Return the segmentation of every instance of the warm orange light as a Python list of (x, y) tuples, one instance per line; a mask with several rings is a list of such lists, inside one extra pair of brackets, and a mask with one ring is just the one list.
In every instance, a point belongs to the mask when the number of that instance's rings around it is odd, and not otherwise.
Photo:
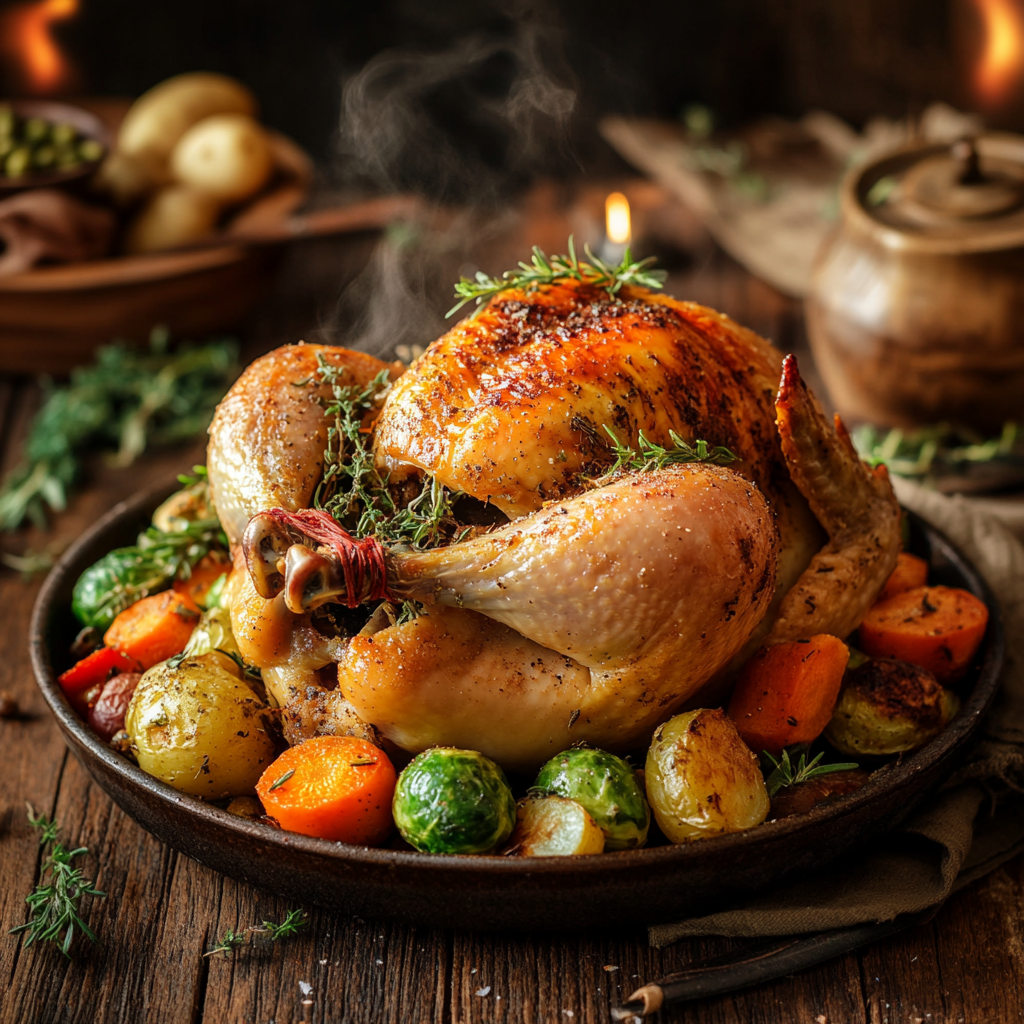
[(631, 223), (629, 202), (623, 193), (615, 192), (608, 195), (606, 199), (606, 234), (609, 241), (616, 244), (628, 244), (631, 239)]
[(0, 37), (4, 50), (21, 65), (26, 85), (34, 92), (52, 92), (69, 83), (72, 69), (51, 36), (50, 29), (52, 23), (71, 17), (78, 12), (79, 0), (39, 0), (34, 3), (16, 5), (5, 11), (0, 22)]
[(984, 25), (985, 42), (984, 48), (976, 74), (976, 88), (981, 100), (988, 105), (997, 104), (1006, 99), (1014, 86), (1019, 80), (1024, 69), (1024, 15), (1018, 0), (975, 0)]

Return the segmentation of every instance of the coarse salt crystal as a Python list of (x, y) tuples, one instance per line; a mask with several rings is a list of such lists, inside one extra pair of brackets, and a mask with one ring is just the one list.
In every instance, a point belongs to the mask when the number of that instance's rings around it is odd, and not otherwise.
[(491, 986), (486, 986), (476, 990), (475, 995), (479, 997), (486, 997), (491, 991)]
[(307, 996), (311, 994), (312, 990), (312, 985), (304, 981), (299, 981), (298, 985), (303, 995)]

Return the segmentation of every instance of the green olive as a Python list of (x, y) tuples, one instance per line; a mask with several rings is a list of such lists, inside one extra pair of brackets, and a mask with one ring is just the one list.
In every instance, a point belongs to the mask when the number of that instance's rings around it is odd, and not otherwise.
[(104, 151), (103, 147), (98, 141), (91, 139), (84, 139), (78, 146), (78, 154), (82, 161), (87, 162), (95, 162), (102, 158)]
[(4, 169), (6, 176), (13, 178), (19, 178), (28, 173), (31, 167), (32, 157), (31, 150), (24, 146), (20, 146), (9, 153), (5, 160)]
[(44, 119), (36, 117), (31, 117), (25, 120), (23, 132), (24, 138), (31, 143), (39, 143), (50, 137), (51, 124)]
[(393, 800), (393, 814), (397, 828), (405, 841), (421, 852), (456, 854), (480, 854), (492, 851), (510, 835), (516, 820), (516, 805), (504, 773), (498, 765), (478, 752), (453, 748), (436, 747), (419, 754), (404, 770), (399, 777)]
[(75, 128), (71, 125), (66, 123), (57, 123), (52, 126), (51, 136), (52, 141), (57, 147), (66, 146), (75, 142), (77, 135)]
[(534, 783), (534, 789), (559, 795), (578, 802), (590, 813), (605, 835), (605, 849), (612, 850), (638, 848), (646, 842), (650, 823), (650, 809), (635, 772), (624, 759), (601, 750), (586, 748), (571, 748), (554, 757), (542, 767)]
[(35, 150), (33, 156), (33, 161), (36, 168), (45, 169), (52, 167), (56, 160), (56, 153), (53, 146), (49, 145), (42, 145)]

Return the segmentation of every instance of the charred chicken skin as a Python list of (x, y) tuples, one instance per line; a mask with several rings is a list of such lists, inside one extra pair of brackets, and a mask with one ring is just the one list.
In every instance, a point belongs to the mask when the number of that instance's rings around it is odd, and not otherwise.
[[(311, 409), (281, 395), (301, 374), (288, 362), (304, 349), (281, 349), (253, 368), (224, 402), (211, 428), (210, 473), (215, 502), (236, 549), (231, 612), (242, 654), (262, 667), (270, 689), (283, 704), (316, 682), (315, 671), (335, 662), (340, 690), (358, 716), (408, 751), (440, 743), (476, 748), (510, 768), (530, 768), (577, 739), (615, 751), (629, 748), (762, 643), (851, 630), (884, 584), (899, 551), (899, 512), (886, 478), (866, 468), (807, 391), (792, 359), (785, 361), (765, 340), (709, 309), (627, 287), (617, 296), (572, 280), (528, 292), (508, 291), (443, 337), (394, 383), (374, 428), (375, 459), (393, 481), (422, 473), (505, 512), (510, 524), (430, 552), (381, 551), (378, 596), (420, 601), (427, 614), (398, 626), (378, 611), (356, 637), (322, 637), (311, 622), (318, 606), (364, 598), (339, 552), (264, 513), (308, 507), (326, 442)], [(639, 433), (670, 446), (670, 432), (728, 447), (740, 460), (729, 467), (696, 464), (604, 477), (612, 458), (607, 429), (634, 447)], [(352, 359), (353, 379), (369, 379), (385, 365), (339, 348), (323, 351), (340, 365)]]

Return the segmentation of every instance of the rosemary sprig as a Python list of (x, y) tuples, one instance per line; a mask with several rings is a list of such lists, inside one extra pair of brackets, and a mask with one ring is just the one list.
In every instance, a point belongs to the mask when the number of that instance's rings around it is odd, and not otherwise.
[(517, 269), (506, 271), (497, 279), (478, 271), (473, 280), (463, 277), (455, 286), (455, 293), (459, 300), (445, 316), (449, 318), (470, 302), (475, 303), (474, 317), (479, 313), (484, 303), (495, 295), (516, 288), (533, 289), (559, 280), (572, 279), (604, 288), (610, 296), (615, 296), (624, 285), (636, 285), (652, 289), (661, 289), (668, 274), (664, 271), (650, 269), (655, 260), (653, 256), (635, 262), (627, 245), (620, 264), (613, 266), (601, 259), (585, 246), (586, 262), (579, 260), (575, 250), (574, 237), (568, 238), (568, 255), (556, 255), (549, 257), (537, 246), (533, 247), (530, 264), (520, 261)]
[(667, 448), (650, 441), (641, 429), (638, 433), (637, 448), (622, 443), (611, 427), (603, 426), (611, 441), (611, 451), (616, 461), (608, 472), (609, 476), (622, 472), (645, 472), (675, 464), (703, 462), (725, 465), (738, 461), (739, 457), (728, 448), (720, 446), (710, 446), (705, 440), (697, 439), (692, 447), (673, 430), (669, 431), (673, 447)]
[(11, 934), (26, 932), (25, 947), (38, 941), (54, 943), (70, 960), (70, 948), (77, 928), (91, 941), (96, 942), (96, 936), (79, 914), (79, 904), (82, 896), (105, 898), (106, 894), (96, 888), (94, 882), (83, 877), (82, 870), (73, 866), (74, 859), (89, 852), (85, 846), (69, 850), (58, 841), (59, 825), (44, 815), (36, 816), (32, 807), (28, 804), (28, 820), (32, 827), (40, 831), (40, 846), (44, 852), (49, 848), (49, 852), (43, 863), (39, 881), (34, 890), (26, 899), (29, 909), (29, 920), (11, 930)]
[(253, 929), (263, 933), (274, 942), (294, 936), (302, 928), (308, 924), (307, 915), (303, 909), (293, 909), (288, 912), (285, 919), (279, 923), (263, 920), (261, 928)]
[(855, 769), (860, 766), (854, 763), (820, 764), (823, 752), (816, 755), (811, 761), (807, 762), (806, 753), (801, 753), (796, 766), (792, 764), (788, 751), (783, 749), (781, 756), (778, 760), (765, 750), (764, 756), (773, 766), (773, 770), (765, 781), (769, 797), (774, 797), (780, 789), (802, 783), (812, 778), (836, 772)]
[(213, 549), (227, 550), (227, 539), (218, 519), (202, 519), (189, 523), (179, 530), (163, 531), (153, 525), (139, 535), (136, 545), (111, 551), (82, 575), (75, 587), (74, 604), (76, 614), (84, 624), (106, 628), (117, 614), (141, 598), (165, 588), (173, 579), (189, 577), (193, 566)]
[(99, 349), (94, 364), (73, 370), (69, 385), (56, 386), (44, 378), (44, 400), (31, 425), (21, 463), (0, 486), (0, 530), (14, 530), (27, 520), (44, 529), (48, 511), (59, 512), (65, 509), (69, 491), (80, 471), (80, 452), (99, 446), (113, 449), (112, 461), (121, 467), (130, 464), (151, 444), (174, 443), (204, 431), (216, 405), (237, 373), (237, 347), (233, 341), (221, 340), (198, 346), (183, 346), (173, 354), (166, 351), (168, 337), (165, 329), (154, 329), (148, 351), (141, 352), (120, 343)]
[(234, 954), (237, 950), (247, 943), (249, 937), (244, 933), (240, 933), (233, 930), (229, 929), (219, 941), (204, 954), (204, 956), (211, 956), (221, 953), (227, 956)]

